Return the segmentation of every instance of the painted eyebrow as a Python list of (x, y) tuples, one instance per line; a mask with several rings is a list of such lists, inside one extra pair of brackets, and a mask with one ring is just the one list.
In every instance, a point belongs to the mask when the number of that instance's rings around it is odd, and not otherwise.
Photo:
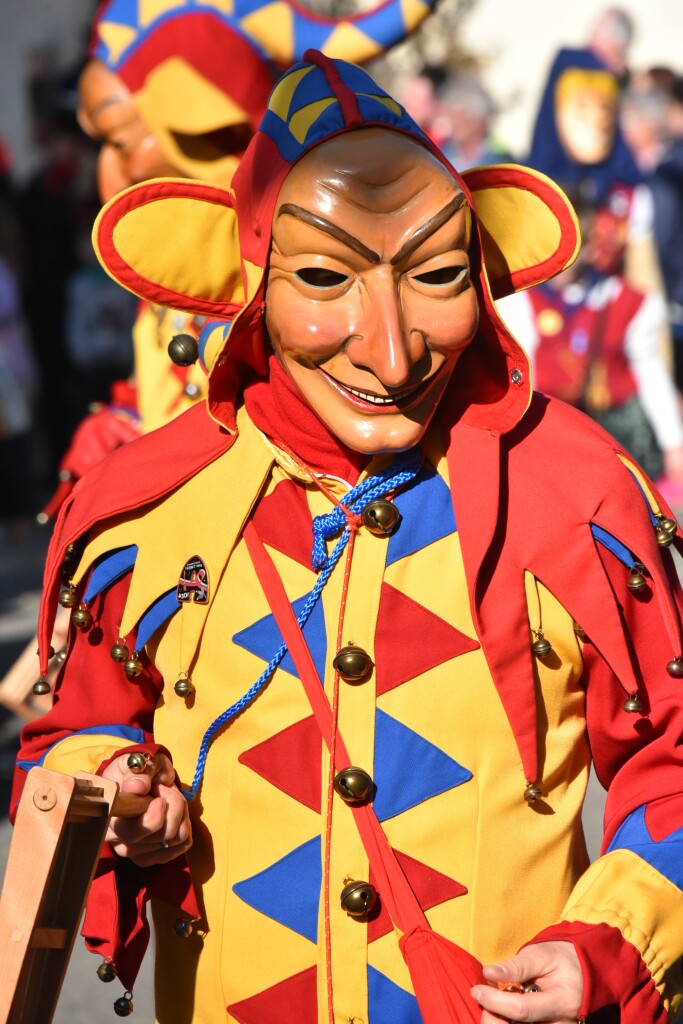
[(406, 242), (395, 256), (390, 260), (390, 264), (394, 266), (401, 262), (420, 246), (425, 239), (434, 233), (441, 227), (464, 205), (466, 197), (464, 193), (460, 192), (444, 207), (428, 221), (416, 230), (414, 234)]
[(285, 215), (290, 215), (326, 233), (358, 253), (372, 264), (378, 264), (382, 261), (379, 255), (367, 247), (358, 239), (333, 223), (295, 204), (285, 202), (278, 212), (278, 217)]
[[(357, 252), (371, 263), (376, 265), (382, 261), (380, 256), (342, 228), (311, 212), (295, 204), (287, 203), (280, 208), (278, 216), (291, 215), (332, 236)], [(413, 252), (427, 238), (447, 222), (465, 203), (465, 195), (461, 191), (444, 207), (418, 229), (389, 262), (393, 266), (399, 263)]]
[(121, 94), (116, 94), (106, 98), (98, 103), (94, 109), (86, 115), (91, 119), (98, 115), (103, 110), (111, 106), (127, 102), (128, 97)]

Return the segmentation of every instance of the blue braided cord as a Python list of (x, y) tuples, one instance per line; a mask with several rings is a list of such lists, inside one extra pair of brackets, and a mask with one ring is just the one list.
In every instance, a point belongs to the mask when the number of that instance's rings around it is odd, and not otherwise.
[[(194, 799), (201, 785), (210, 746), (218, 731), (247, 707), (263, 690), (287, 652), (287, 645), (283, 643), (257, 680), (242, 697), (217, 717), (206, 730), (201, 742), (192, 784), (189, 790), (183, 790), (183, 794), (189, 801)], [(361, 498), (365, 497), (362, 507), (370, 501), (383, 496), (416, 477), (422, 462), (413, 455), (411, 465), (397, 473), (394, 465), (378, 475), (364, 481), (348, 492), (343, 503), (354, 512), (361, 511), (357, 507)], [(323, 561), (317, 581), (297, 619), (298, 626), (302, 629), (308, 620), (348, 542), (350, 535), (343, 510), (334, 508), (341, 518), (340, 525), (326, 531), (325, 539), (342, 530), (341, 536), (329, 557), (325, 555), (323, 539)], [(314, 533), (316, 520), (329, 520), (331, 513), (326, 516), (318, 516), (314, 521)]]
[(324, 565), (327, 557), (325, 542), (342, 531), (346, 523), (345, 508), (357, 514), (371, 501), (382, 497), (406, 483), (410, 482), (418, 474), (422, 462), (411, 453), (410, 461), (403, 469), (397, 469), (395, 464), (374, 476), (368, 478), (357, 485), (346, 494), (341, 503), (345, 507), (335, 506), (331, 512), (315, 517), (313, 521), (313, 533), (314, 537), (312, 557), (312, 568), (319, 571)]
[(649, 501), (645, 492), (634, 472), (627, 467), (626, 467), (629, 473), (630, 473), (644, 500), (650, 517), (651, 522), (654, 527), (659, 527), (660, 523), (653, 511)]
[(591, 522), (591, 531), (595, 539), (614, 554), (626, 567), (631, 568), (639, 561), (635, 555), (624, 545), (612, 535), (602, 528)]
[[(207, 729), (202, 739), (191, 789), (182, 792), (187, 799), (193, 801), (201, 784), (209, 748), (216, 734), (221, 728), (242, 711), (260, 694), (283, 659), (288, 650), (287, 645), (283, 643), (258, 679), (242, 697), (215, 719)], [(320, 596), (350, 537), (350, 532), (346, 528), (321, 572), (303, 608), (297, 617), (297, 623), (302, 629), (309, 618)]]

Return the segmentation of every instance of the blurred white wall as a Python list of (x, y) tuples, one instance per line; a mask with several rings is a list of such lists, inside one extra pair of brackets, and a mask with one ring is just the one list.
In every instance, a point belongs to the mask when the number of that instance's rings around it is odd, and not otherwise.
[(82, 53), (87, 43), (83, 28), (88, 22), (93, 6), (90, 0), (0, 0), (0, 133), (8, 142), (14, 154), (16, 171), (20, 176), (27, 172), (36, 156), (31, 140), (26, 91), (26, 82), (31, 52), (38, 48), (51, 48), (58, 57), (60, 67), (66, 67)]

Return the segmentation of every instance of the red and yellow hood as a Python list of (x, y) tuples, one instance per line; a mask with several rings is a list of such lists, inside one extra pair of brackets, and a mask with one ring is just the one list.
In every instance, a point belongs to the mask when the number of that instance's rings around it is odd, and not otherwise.
[(266, 373), (267, 343), (263, 319), (264, 281), (271, 241), (271, 224), (279, 190), (290, 169), (305, 153), (336, 134), (378, 126), (414, 137), (447, 167), (468, 197), (476, 227), (472, 261), (481, 309), (479, 333), (460, 363), (448, 400), (471, 423), (504, 433), (517, 423), (528, 406), (531, 389), (527, 357), (497, 315), (493, 300), (548, 279), (572, 263), (579, 246), (578, 224), (567, 198), (551, 180), (539, 173), (517, 165), (487, 166), (458, 174), (394, 99), (387, 95), (360, 67), (309, 50), (307, 58), (284, 75), (271, 94), (265, 115), (228, 190), (198, 181), (160, 179), (129, 188), (105, 206), (94, 227), (94, 244), (104, 268), (122, 285), (145, 299), (221, 321), (203, 332), (202, 357), (210, 373), (209, 408), (211, 415), (230, 430), (235, 430), (235, 403), (247, 378)]

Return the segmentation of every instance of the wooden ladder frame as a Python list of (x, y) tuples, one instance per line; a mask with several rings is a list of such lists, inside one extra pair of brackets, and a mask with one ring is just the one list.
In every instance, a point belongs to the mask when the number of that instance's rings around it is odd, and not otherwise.
[(29, 771), (17, 815), (0, 902), (0, 1024), (48, 1024), (52, 1021), (86, 900), (112, 813), (121, 811), (116, 806), (119, 785), (111, 780), (84, 773), (69, 776), (37, 766)]

